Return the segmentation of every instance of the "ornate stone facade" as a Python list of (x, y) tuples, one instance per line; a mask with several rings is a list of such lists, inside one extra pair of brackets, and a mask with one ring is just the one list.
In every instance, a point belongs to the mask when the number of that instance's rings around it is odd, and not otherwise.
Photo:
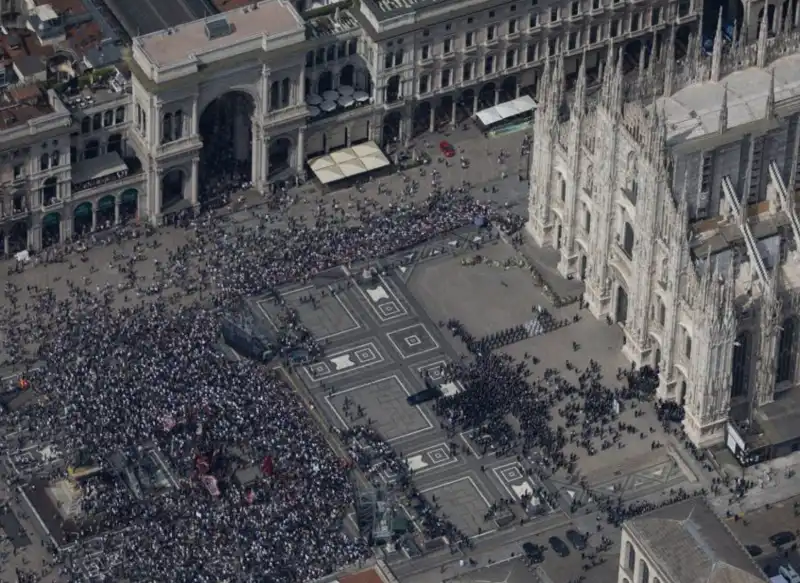
[[(547, 90), (542, 94), (533, 132), (528, 232), (539, 245), (560, 250), (559, 272), (585, 281), (585, 300), (594, 316), (616, 322), (625, 332), (624, 354), (635, 364), (658, 366), (661, 379), (659, 397), (685, 403), (685, 430), (698, 447), (721, 442), (732, 410), (744, 419), (796, 383), (800, 224), (796, 212), (800, 134), (800, 104), (793, 95), (800, 87), (800, 37), (788, 23), (771, 38), (764, 17), (757, 41), (751, 44), (737, 38), (724, 42), (721, 17), (712, 52), (706, 56), (698, 40), (691, 39), (685, 58), (675, 62), (674, 26), (668, 43), (654, 51), (649, 66), (642, 60), (638, 71), (625, 76), (622, 53), (610, 44), (599, 90), (588, 97), (586, 67), (581, 66), (573, 95), (567, 96), (561, 58), (546, 66)], [(790, 15), (785, 22), (796, 23), (798, 15)]]

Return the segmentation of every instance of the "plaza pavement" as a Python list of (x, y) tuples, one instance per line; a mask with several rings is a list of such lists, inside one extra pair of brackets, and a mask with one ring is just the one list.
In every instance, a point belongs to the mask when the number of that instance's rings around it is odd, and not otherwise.
[[(375, 286), (355, 285), (334, 297), (321, 298), (319, 289), (288, 292), (288, 300), (312, 293), (320, 300), (317, 310), (298, 304), (301, 316), (316, 334), (328, 337), (327, 355), (314, 371), (302, 370), (292, 379), (321, 424), (347, 425), (365, 421), (349, 419), (340, 408), (345, 394), (363, 406), (378, 428), (413, 465), (419, 489), (436, 495), (444, 511), (457, 526), (475, 538), (477, 552), (508, 556), (538, 532), (565, 531), (571, 520), (585, 520), (586, 513), (573, 517), (564, 512), (578, 492), (559, 476), (544, 486), (558, 493), (559, 506), (518, 526), (528, 511), (514, 504), (515, 521), (505, 527), (483, 519), (487, 506), (501, 498), (517, 499), (526, 490), (525, 461), (475, 456), (468, 436), (457, 436), (457, 455), (450, 456), (449, 443), (429, 406), (409, 407), (405, 396), (421, 389), (420, 371), (459, 357), (464, 348), (437, 327), (438, 319), (461, 318), (475, 334), (521, 323), (533, 304), (549, 305), (523, 272), (513, 268), (503, 271), (489, 266), (461, 267), (460, 261), (471, 234), (467, 231), (417, 249), (415, 263), (404, 272), (396, 270)], [(498, 193), (474, 193), (525, 214), (528, 185), (517, 178), (522, 133), (491, 140), (460, 130), (446, 136), (473, 164), (463, 171), (455, 158), (450, 167), (434, 162), (441, 172), (444, 186), (464, 181), (498, 187)], [(624, 493), (626, 500), (662, 494), (670, 487), (690, 481), (664, 450), (652, 453), (632, 441), (624, 450), (604, 452), (588, 462), (584, 470), (593, 487)], [(364, 194), (354, 189), (322, 194), (307, 185), (296, 191), (296, 202), (284, 214), (267, 210), (256, 192), (227, 208), (233, 227), (252, 227), (269, 213), (275, 227), (283, 225), (287, 215), (310, 221), (321, 207), (353, 213), (356, 201), (400, 204), (408, 199), (398, 194), (404, 184), (400, 175), (380, 179), (394, 194), (377, 194), (377, 181), (368, 183)], [(619, 364), (619, 333), (588, 317), (564, 329), (506, 349), (519, 357), (526, 350), (542, 358), (541, 371), (548, 365), (562, 368), (566, 357), (583, 367), (591, 356), (603, 364), (611, 380)], [(112, 264), (112, 250), (131, 253), (133, 241), (116, 246), (97, 247), (88, 252), (89, 261), (33, 266), (9, 278), (0, 265), (0, 281), (11, 281), (24, 289), (27, 285), (52, 288), (59, 299), (66, 298), (68, 279), (94, 291), (105, 283), (114, 287), (121, 279)], [(154, 280), (154, 260), (164, 260), (167, 249), (184, 243), (191, 232), (166, 227), (151, 238), (162, 243), (158, 249), (145, 249), (147, 259), (137, 265), (143, 287)], [(415, 561), (393, 556), (392, 569), (401, 577), (437, 571), (454, 559), (449, 554), (435, 553)], [(33, 543), (17, 552), (19, 561), (40, 562), (42, 530), (33, 523), (27, 510), (11, 498), (12, 508)], [(32, 448), (37, 451), (50, 444), (37, 444), (34, 436), (9, 436), (18, 451)], [(480, 251), (499, 260), (514, 253), (506, 244), (496, 243)], [(442, 136), (430, 135), (416, 145), (423, 148), (425, 139), (434, 146), (431, 155), (437, 159), (436, 145)], [(501, 147), (512, 155), (505, 165), (496, 164)], [(420, 177), (419, 199), (428, 195), (426, 177)], [(571, 351), (571, 339), (578, 339), (584, 346), (577, 354)], [(529, 247), (528, 252), (545, 261), (549, 254)], [(559, 317), (571, 317), (575, 306), (556, 311)], [(131, 293), (129, 301), (148, 301)], [(649, 417), (636, 419), (637, 426), (650, 421)], [(342, 271), (342, 283), (349, 275)]]
[[(515, 268), (504, 269), (487, 264), (463, 266), (462, 259), (478, 252), (488, 260), (501, 261), (515, 253), (506, 243), (494, 241), (474, 252), (467, 249), (479, 236), (478, 231), (468, 229), (387, 261), (415, 261), (369, 283), (345, 270), (317, 286), (287, 289), (282, 296), (314, 334), (327, 342), (325, 359), (297, 370), (297, 380), (328, 424), (343, 429), (369, 422), (412, 467), (414, 483), (423, 494), (434, 495), (442, 513), (473, 539), (475, 546), (469, 557), (488, 555), (507, 558), (520, 551), (522, 543), (545, 531), (562, 535), (574, 523), (586, 530), (595, 528), (593, 493), (620, 496), (627, 501), (667, 497), (670, 488), (692, 489), (699, 480), (686, 463), (680, 463), (671, 447), (651, 451), (652, 438), (667, 443), (649, 405), (644, 416), (634, 417), (633, 411), (624, 411), (621, 418), (649, 434), (650, 425), (658, 430), (643, 441), (636, 435), (626, 438), (624, 448), (606, 450), (590, 458), (580, 451), (580, 473), (591, 483), (587, 497), (561, 472), (543, 484), (559, 501), (556, 508), (545, 507), (542, 515), (520, 504), (520, 496), (541, 485), (526, 473), (531, 462), (481, 453), (467, 433), (448, 439), (429, 404), (409, 407), (406, 397), (425, 388), (420, 373), (428, 369), (434, 382), (441, 382), (437, 370), (466, 352), (461, 342), (439, 327), (438, 322), (457, 317), (476, 336), (525, 322), (536, 304), (552, 309), (525, 271)], [(567, 358), (582, 368), (591, 358), (601, 363), (608, 383), (615, 384), (616, 367), (625, 365), (619, 354), (621, 336), (617, 330), (588, 316), (564, 328), (506, 348), (518, 358), (526, 351), (542, 358), (537, 373), (551, 366), (563, 369)], [(399, 579), (435, 577), (441, 568), (453, 563), (454, 557), (445, 550), (412, 559), (400, 552), (384, 556)], [(509, 521), (484, 518), (489, 507), (499, 499), (513, 500)], [(279, 309), (271, 300), (259, 301), (266, 322), (277, 319)], [(576, 305), (552, 311), (557, 318), (572, 318)], [(584, 505), (573, 517), (568, 510), (576, 497)], [(441, 386), (445, 394), (463, 389), (456, 384)], [(573, 339), (583, 344), (577, 353), (572, 350)], [(410, 519), (417, 519), (411, 508), (404, 508)], [(363, 417), (355, 416), (357, 406), (363, 407)], [(391, 484), (392, 476), (382, 475), (381, 480)], [(351, 406), (345, 411), (345, 398)]]

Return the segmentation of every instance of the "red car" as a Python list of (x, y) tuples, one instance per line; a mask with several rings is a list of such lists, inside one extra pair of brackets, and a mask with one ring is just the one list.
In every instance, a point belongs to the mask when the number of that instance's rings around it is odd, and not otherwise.
[(449, 142), (445, 141), (441, 141), (439, 145), (440, 150), (445, 157), (450, 158), (454, 156), (456, 152), (453, 146)]

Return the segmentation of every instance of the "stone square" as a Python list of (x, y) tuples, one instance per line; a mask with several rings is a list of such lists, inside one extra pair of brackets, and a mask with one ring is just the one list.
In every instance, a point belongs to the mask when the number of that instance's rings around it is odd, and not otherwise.
[(400, 296), (398, 291), (384, 277), (379, 277), (377, 281), (369, 284), (356, 286), (363, 299), (363, 300), (370, 308), (379, 323), (383, 323), (407, 317), (409, 315), (409, 311)]
[(438, 349), (439, 345), (424, 324), (419, 323), (396, 330), (387, 333), (387, 338), (398, 353), (403, 359), (409, 359)]
[(355, 372), (384, 362), (385, 358), (375, 342), (368, 342), (339, 350), (325, 355), (322, 360), (304, 367), (309, 381), (316, 383)]
[(446, 462), (450, 460), (450, 455), (448, 451), (445, 447), (439, 447), (432, 450), (428, 453), (431, 461), (435, 464), (441, 464)]
[[(294, 309), (303, 323), (319, 341), (340, 336), (362, 329), (362, 325), (352, 309), (346, 303), (348, 299), (337, 294), (328, 293), (322, 294), (321, 289), (312, 286), (283, 293), (282, 297), (290, 308)], [(278, 312), (278, 307), (270, 300), (261, 300), (256, 303), (273, 328), (277, 329), (274, 318)], [(302, 301), (301, 298), (306, 298), (310, 295), (314, 298), (314, 302)]]
[[(392, 442), (430, 430), (434, 426), (419, 406), (410, 406), (407, 402), (407, 397), (411, 394), (405, 382), (397, 375), (377, 379), (338, 392), (325, 398), (335, 416), (344, 428), (367, 424), (368, 420), (372, 420), (372, 425), (386, 441)], [(357, 406), (363, 407), (364, 415), (356, 418)], [(352, 403), (347, 410), (343, 407), (346, 398)]]
[(430, 503), (432, 494), (436, 496), (436, 502), (440, 507), (440, 512), (446, 514), (451, 522), (460, 530), (472, 538), (493, 532), (495, 526), (494, 522), (485, 522), (484, 517), (490, 506), (489, 500), (471, 476), (468, 475), (421, 490)]
[(506, 468), (500, 471), (501, 478), (509, 483), (517, 481), (524, 477), (519, 468), (515, 466), (514, 467)]
[(388, 319), (401, 315), (401, 309), (394, 300), (388, 300), (378, 305), (378, 309), (381, 315)]

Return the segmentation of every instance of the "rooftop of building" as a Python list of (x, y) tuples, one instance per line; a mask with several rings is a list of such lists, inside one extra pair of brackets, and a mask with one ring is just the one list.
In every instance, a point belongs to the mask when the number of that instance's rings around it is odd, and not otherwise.
[(306, 36), (310, 39), (331, 36), (359, 28), (359, 24), (357, 20), (350, 12), (345, 9), (339, 9), (327, 14), (322, 14), (308, 18), (306, 21)]
[(134, 2), (127, 0), (104, 0), (106, 5), (122, 26), (130, 37), (145, 35), (207, 17), (218, 12), (211, 0), (141, 0)]
[(378, 21), (383, 21), (431, 7), (436, 6), (443, 6), (449, 3), (456, 4), (453, 0), (361, 0), (363, 5), (369, 9)]
[(37, 85), (27, 85), (0, 92), (0, 131), (11, 129), (21, 126), (35, 119), (51, 113), (55, 111), (46, 92)]
[(287, 0), (266, 0), (255, 4), (229, 11), (224, 14), (201, 20), (192, 21), (175, 27), (136, 38), (133, 42), (146, 56), (152, 65), (162, 67), (190, 60), (192, 56), (239, 43), (253, 38), (275, 36), (304, 30), (306, 24)]
[(625, 528), (645, 550), (657, 568), (673, 583), (758, 583), (766, 581), (766, 577), (739, 542), (700, 496), (663, 507), (625, 522)]
[(673, 141), (684, 141), (719, 132), (722, 106), (727, 92), (727, 128), (749, 124), (765, 118), (770, 88), (774, 74), (774, 98), (776, 104), (800, 97), (800, 54), (793, 54), (778, 59), (764, 68), (751, 67), (731, 73), (717, 81), (707, 81), (687, 86), (670, 96), (658, 99), (659, 107), (666, 115), (668, 130), (668, 140)]
[(87, 109), (117, 100), (123, 95), (128, 94), (130, 90), (130, 72), (125, 64), (121, 63), (115, 66), (85, 74), (66, 83), (60, 85), (55, 88), (65, 106), (72, 111), (79, 111)]
[(81, 0), (33, 0), (33, 4), (38, 8), (44, 8), (49, 6), (55, 13), (59, 15), (77, 16), (88, 13), (88, 10)]

